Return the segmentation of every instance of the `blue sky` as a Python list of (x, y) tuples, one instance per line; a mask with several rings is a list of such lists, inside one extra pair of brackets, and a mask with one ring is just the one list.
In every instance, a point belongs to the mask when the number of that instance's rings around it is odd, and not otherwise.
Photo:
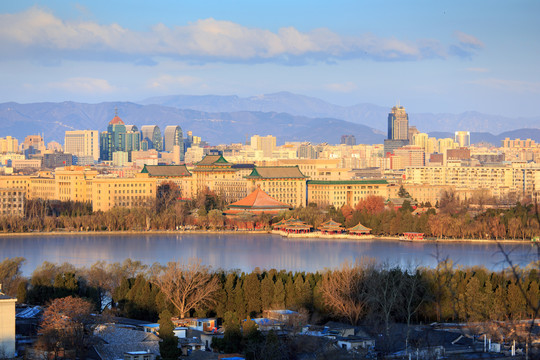
[(76, 101), (93, 103), (104, 101), (135, 101), (154, 96), (177, 94), (208, 94), (249, 96), (280, 91), (287, 91), (316, 97), (342, 105), (369, 103), (390, 107), (399, 100), (410, 112), (456, 113), (473, 110), (505, 116), (539, 116), (540, 84), (540, 21), (536, 18), (540, 13), (540, 1), (178, 1), (19, 1), (3, 1), (0, 5), (0, 45), (3, 50), (0, 59), (0, 102)]

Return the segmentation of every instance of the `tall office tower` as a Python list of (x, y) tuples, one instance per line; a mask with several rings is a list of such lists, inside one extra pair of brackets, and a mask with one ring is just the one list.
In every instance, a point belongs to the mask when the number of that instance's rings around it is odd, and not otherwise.
[(129, 152), (134, 151), (139, 151), (140, 149), (141, 135), (138, 129), (135, 125), (126, 125), (126, 132), (125, 139), (126, 137), (125, 145), (126, 143), (125, 151)]
[(154, 149), (158, 151), (163, 151), (163, 145), (161, 131), (157, 125), (145, 125), (141, 127), (142, 140), (146, 140), (148, 143), (148, 149)]
[(404, 146), (409, 145), (409, 136), (408, 115), (405, 111), (404, 107), (399, 105), (395, 105), (392, 109), (388, 116), (388, 137), (384, 141), (384, 153), (386, 157), (389, 154), (393, 154), (395, 150), (399, 148)]
[(64, 152), (74, 155), (78, 157), (91, 157), (94, 161), (98, 161), (100, 155), (99, 150), (99, 134), (97, 130), (76, 130), (74, 131), (66, 131), (65, 133)]
[(183, 140), (183, 134), (182, 130), (180, 126), (167, 126), (164, 131), (164, 150), (169, 152), (173, 152), (175, 146), (179, 146), (181, 153), (181, 160), (183, 160), (183, 151), (184, 147)]
[(13, 153), (18, 152), (19, 148), (18, 139), (14, 138), (10, 136), (6, 136), (6, 138), (0, 138), (0, 153)]
[(454, 141), (459, 144), (460, 147), (469, 147), (470, 145), (470, 132), (466, 131), (456, 131), (455, 134)]
[(100, 158), (105, 161), (112, 161), (113, 153), (117, 151), (125, 151), (126, 146), (125, 142), (126, 130), (126, 125), (116, 113), (115, 116), (109, 123), (106, 131), (100, 134)]
[(341, 138), (341, 144), (349, 145), (353, 146), (356, 145), (356, 139), (354, 135), (342, 135)]
[(396, 105), (392, 109), (388, 116), (388, 139), (395, 140), (409, 140), (409, 136), (408, 132), (409, 128), (409, 122), (408, 115), (405, 110), (403, 106)]
[(263, 137), (257, 135), (251, 136), (251, 148), (254, 150), (263, 150), (263, 157), (271, 157), (273, 152), (276, 147), (276, 137), (270, 135)]

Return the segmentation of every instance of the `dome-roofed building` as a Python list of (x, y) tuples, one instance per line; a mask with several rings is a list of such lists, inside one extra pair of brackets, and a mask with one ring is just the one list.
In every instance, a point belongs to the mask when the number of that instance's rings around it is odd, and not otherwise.
[[(139, 134), (136, 127), (132, 125), (126, 125), (122, 119), (118, 115), (117, 109), (115, 109), (115, 115), (108, 125), (107, 130), (100, 134), (100, 158), (104, 161), (111, 161), (113, 158), (113, 153), (120, 151), (129, 153), (134, 150), (139, 150)], [(137, 131), (136, 136), (132, 131)]]

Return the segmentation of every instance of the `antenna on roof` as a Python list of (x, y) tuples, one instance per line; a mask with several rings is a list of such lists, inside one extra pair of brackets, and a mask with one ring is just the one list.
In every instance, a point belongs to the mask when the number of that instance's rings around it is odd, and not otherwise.
[(118, 116), (118, 110), (116, 105), (115, 108), (115, 116)]

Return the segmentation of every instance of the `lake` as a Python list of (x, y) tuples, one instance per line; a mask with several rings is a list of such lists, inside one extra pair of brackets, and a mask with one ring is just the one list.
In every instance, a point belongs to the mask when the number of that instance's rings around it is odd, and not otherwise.
[[(44, 261), (59, 263), (68, 262), (78, 266), (88, 266), (100, 260), (108, 262), (121, 262), (127, 258), (138, 260), (149, 265), (155, 262), (165, 264), (169, 261), (185, 261), (193, 257), (200, 258), (204, 264), (229, 270), (236, 269), (248, 272), (257, 267), (264, 269), (284, 269), (292, 271), (308, 271), (312, 272), (337, 267), (345, 261), (352, 261), (364, 257), (371, 257), (380, 262), (386, 262), (404, 267), (415, 265), (435, 267), (438, 259), (450, 258), (456, 264), (463, 266), (482, 265), (492, 270), (500, 270), (508, 265), (505, 261), (496, 243), (479, 243), (463, 242), (441, 243), (422, 242), (418, 243), (370, 239), (362, 240), (292, 239), (270, 234), (213, 234), (176, 233), (172, 234), (81, 235), (7, 236), (0, 237), (0, 260), (9, 257), (21, 256), (28, 259), (23, 268), (24, 275), (30, 275), (34, 269)], [(509, 252), (514, 263), (524, 266), (537, 259), (537, 247), (527, 243), (503, 244), (504, 251)]]

